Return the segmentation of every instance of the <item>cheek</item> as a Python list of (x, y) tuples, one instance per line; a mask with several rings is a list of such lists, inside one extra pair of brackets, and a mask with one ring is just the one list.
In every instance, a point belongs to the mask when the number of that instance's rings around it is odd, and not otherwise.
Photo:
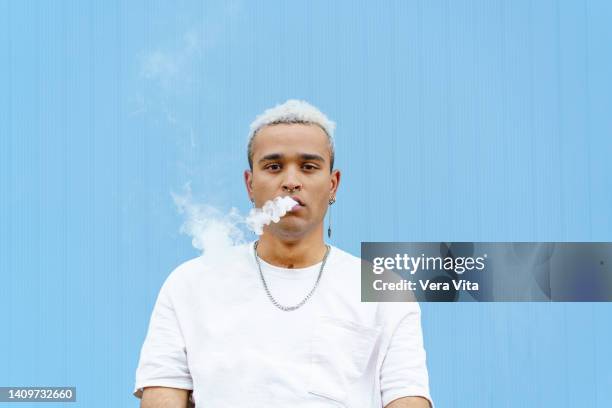
[(323, 192), (317, 199), (316, 202), (316, 210), (319, 212), (323, 213), (326, 211), (327, 203), (328, 202), (326, 198), (323, 197), (326, 197)]
[(259, 177), (255, 177), (253, 181), (252, 182), (252, 187), (254, 191), (254, 192), (258, 193), (262, 192), (264, 193), (269, 190), (273, 189), (273, 183), (272, 183), (263, 176), (260, 175)]

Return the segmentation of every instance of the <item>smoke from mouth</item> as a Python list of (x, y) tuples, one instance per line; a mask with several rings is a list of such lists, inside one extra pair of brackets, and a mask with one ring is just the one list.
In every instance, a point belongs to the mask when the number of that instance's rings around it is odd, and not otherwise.
[(277, 197), (266, 202), (262, 208), (253, 208), (247, 217), (242, 216), (237, 208), (232, 207), (229, 212), (225, 213), (209, 204), (195, 202), (192, 196), (191, 188), (188, 183), (183, 194), (171, 193), (179, 214), (184, 214), (185, 219), (179, 231), (191, 237), (193, 247), (201, 251), (203, 255), (224, 253), (230, 248), (245, 243), (245, 227), (258, 235), (262, 235), (264, 225), (268, 225), (272, 222), (277, 222), (298, 203), (290, 197)]
[(193, 247), (199, 250), (204, 254), (213, 253), (219, 253), (230, 247), (239, 245), (245, 242), (244, 233), (241, 227), (244, 223), (244, 219), (236, 208), (232, 207), (228, 213), (224, 213), (218, 209), (207, 204), (195, 202), (192, 196), (190, 185), (187, 185), (183, 194), (172, 193), (174, 202), (180, 214), (184, 214), (185, 219), (179, 231), (191, 237)]
[(246, 220), (248, 227), (258, 235), (263, 235), (263, 226), (268, 225), (272, 222), (279, 222), (281, 217), (283, 216), (295, 206), (299, 203), (290, 197), (286, 196), (284, 197), (277, 197), (273, 200), (267, 201), (261, 209), (257, 208), (252, 208)]

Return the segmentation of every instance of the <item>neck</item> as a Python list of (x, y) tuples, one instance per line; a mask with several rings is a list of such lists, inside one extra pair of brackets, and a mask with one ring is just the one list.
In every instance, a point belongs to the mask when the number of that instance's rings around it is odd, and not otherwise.
[(326, 246), (323, 239), (322, 227), (318, 233), (309, 234), (298, 240), (289, 241), (278, 237), (266, 230), (260, 237), (257, 249), (258, 256), (266, 262), (275, 266), (286, 268), (304, 268), (321, 262), (326, 252)]

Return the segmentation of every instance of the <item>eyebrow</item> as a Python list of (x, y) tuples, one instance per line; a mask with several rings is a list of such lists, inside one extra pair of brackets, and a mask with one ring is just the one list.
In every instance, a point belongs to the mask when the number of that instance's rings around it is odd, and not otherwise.
[[(325, 162), (325, 159), (321, 156), (317, 154), (307, 153), (301, 153), (297, 155), (303, 160), (312, 161)], [(266, 161), (277, 160), (282, 160), (285, 156), (279, 153), (272, 153), (262, 157), (258, 162), (261, 163)]]

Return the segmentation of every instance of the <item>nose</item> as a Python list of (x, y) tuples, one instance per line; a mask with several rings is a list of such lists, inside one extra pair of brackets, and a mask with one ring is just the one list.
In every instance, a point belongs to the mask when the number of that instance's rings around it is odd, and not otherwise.
[(295, 174), (291, 171), (287, 171), (287, 174), (285, 179), (283, 182), (282, 186), (282, 190), (287, 192), (300, 191), (302, 187), (302, 185), (297, 179)]
[(283, 191), (290, 192), (300, 191), (301, 189), (301, 185), (296, 183), (291, 183), (287, 182), (289, 183), (284, 183), (282, 187)]

